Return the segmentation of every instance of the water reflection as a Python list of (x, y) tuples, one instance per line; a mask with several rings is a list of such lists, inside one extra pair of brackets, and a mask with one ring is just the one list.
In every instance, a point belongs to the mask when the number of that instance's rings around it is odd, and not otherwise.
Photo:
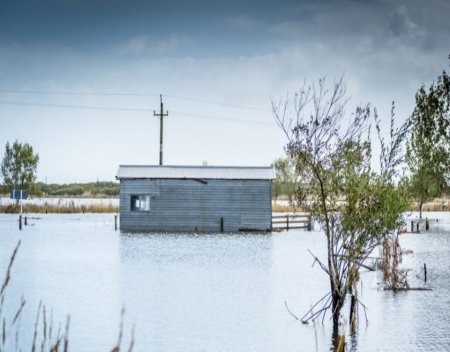
[(205, 350), (228, 350), (245, 350), (254, 348), (256, 339), (261, 349), (266, 343), (268, 328), (266, 316), (267, 299), (270, 286), (268, 273), (270, 266), (272, 240), (270, 235), (236, 234), (227, 235), (221, 234), (196, 235), (178, 234), (153, 234), (141, 235), (121, 234), (122, 290), (124, 296), (128, 297), (128, 309), (147, 329), (137, 328), (136, 340), (144, 346), (156, 344), (159, 350), (178, 350), (182, 345), (184, 351)]

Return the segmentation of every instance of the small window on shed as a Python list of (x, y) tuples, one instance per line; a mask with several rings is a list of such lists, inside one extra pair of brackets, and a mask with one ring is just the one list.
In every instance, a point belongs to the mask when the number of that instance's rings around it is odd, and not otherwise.
[(131, 211), (150, 211), (150, 195), (132, 195), (131, 198)]

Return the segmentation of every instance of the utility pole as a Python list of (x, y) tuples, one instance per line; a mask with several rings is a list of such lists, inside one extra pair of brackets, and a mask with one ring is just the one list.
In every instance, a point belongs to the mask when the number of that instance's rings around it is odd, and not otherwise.
[(158, 116), (160, 119), (160, 146), (159, 161), (159, 165), (162, 166), (163, 164), (163, 118), (164, 116), (168, 116), (168, 112), (167, 110), (165, 114), (163, 111), (163, 108), (162, 95), (160, 95), (160, 112), (158, 115), (154, 110), (154, 116)]

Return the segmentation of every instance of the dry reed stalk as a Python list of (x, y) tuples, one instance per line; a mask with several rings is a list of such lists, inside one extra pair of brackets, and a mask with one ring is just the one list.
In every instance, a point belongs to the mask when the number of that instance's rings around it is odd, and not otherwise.
[[(114, 205), (110, 203), (106, 204), (75, 205), (71, 203), (65, 205), (57, 204), (51, 204), (46, 203), (42, 204), (27, 204), (23, 205), (23, 213), (60, 213), (64, 214), (85, 213), (116, 213), (119, 211), (119, 207)], [(20, 213), (20, 207), (16, 205), (5, 205), (0, 207), (0, 213)]]
[(7, 269), (5, 278), (3, 282), (2, 286), (0, 290), (0, 296), (4, 296), (4, 292), (10, 280), (10, 276), (11, 268), (12, 266), (18, 250), (20, 246), (21, 242), (20, 239), (17, 244), (10, 259), (10, 261)]
[[(125, 313), (125, 308), (122, 308), (120, 321), (119, 332), (118, 340), (116, 346), (114, 346), (111, 352), (120, 352), (120, 348), (123, 336), (123, 325)], [(135, 326), (133, 325), (131, 337), (131, 340), (127, 352), (132, 352), (134, 346)]]
[(21, 303), (19, 308), (14, 317), (13, 322), (12, 320), (12, 324), (13, 326), (21, 314), (24, 307), (26, 303), (25, 299), (24, 299), (22, 295), (21, 299)]
[(2, 347), (4, 348), (6, 340), (6, 323), (5, 318), (3, 318), (2, 331)]
[(272, 205), (272, 212), (289, 212), (293, 213), (298, 212), (303, 212), (306, 210), (302, 207), (300, 207), (298, 206), (296, 207), (288, 205)]
[(336, 347), (336, 352), (344, 352), (345, 350), (345, 335), (339, 335), (337, 349)]
[(46, 346), (47, 336), (47, 330), (46, 313), (46, 307), (44, 304), (43, 311), (43, 337), (42, 346), (41, 350), (43, 351), (44, 350), (44, 346)]
[[(31, 352), (36, 352), (39, 343), (38, 339), (38, 335), (41, 313), (42, 310), (42, 339), (40, 342), (40, 348), (41, 352), (47, 351), (52, 352), (68, 352), (69, 348), (69, 340), (70, 314), (67, 318), (64, 334), (61, 334), (61, 323), (59, 326), (55, 341), (52, 343), (53, 325), (53, 310), (50, 311), (50, 322), (47, 321), (47, 310), (45, 305), (40, 301), (37, 312), (35, 321)], [(2, 324), (0, 331), (1, 336), (0, 339), (0, 352), (4, 351), (7, 338), (7, 328), (6, 319), (1, 315), (5, 297), (5, 292), (11, 277), (11, 269), (22, 241), (19, 241), (12, 254), (0, 292), (0, 317)], [(120, 330), (117, 345), (113, 350), (115, 352), (120, 352), (120, 347), (123, 336), (123, 326), (125, 311), (123, 307), (121, 311)], [(25, 299), (21, 296), (21, 303), (12, 321), (11, 328), (22, 315), (23, 310), (26, 303)], [(134, 345), (135, 327), (133, 325), (130, 344), (129, 343), (128, 352), (132, 352)], [(17, 328), (15, 336), (16, 351), (21, 350), (19, 346), (19, 331)]]
[(120, 347), (123, 335), (123, 323), (125, 311), (125, 310), (124, 306), (121, 311), (120, 323), (119, 330), (119, 334), (117, 343), (115, 347), (113, 348), (112, 352), (118, 352), (120, 351)]
[(50, 315), (49, 332), (49, 341), (53, 340), (52, 339), (53, 322), (53, 311), (51, 308)]
[(36, 351), (36, 346), (37, 334), (37, 330), (39, 321), (40, 313), (42, 305), (42, 301), (40, 301), (38, 308), (35, 325), (34, 331), (34, 335), (33, 340), (31, 351), (34, 352)]
[(132, 352), (134, 345), (135, 329), (135, 325), (133, 324), (131, 337), (130, 346), (129, 344), (128, 352)]
[(68, 337), (69, 333), (70, 321), (70, 316), (68, 316), (67, 319), (66, 323), (66, 327), (64, 339), (64, 352), (68, 352), (68, 346), (69, 342)]
[(58, 329), (58, 330), (55, 343), (50, 348), (50, 352), (58, 352), (62, 337), (60, 337), (61, 331), (61, 324), (59, 324)]

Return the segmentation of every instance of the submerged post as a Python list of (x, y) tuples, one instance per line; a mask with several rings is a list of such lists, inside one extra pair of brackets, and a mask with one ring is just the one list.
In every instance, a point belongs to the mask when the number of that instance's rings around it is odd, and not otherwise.
[(28, 225), (27, 222), (27, 216), (25, 216), (24, 219), (24, 225), (27, 226)]
[(224, 231), (224, 219), (225, 218), (221, 217), (220, 222), (220, 229), (223, 234)]
[(427, 272), (426, 265), (424, 262), (424, 278), (425, 284), (427, 281)]
[(114, 219), (115, 229), (117, 232), (117, 217), (118, 217), (116, 213), (114, 216)]

